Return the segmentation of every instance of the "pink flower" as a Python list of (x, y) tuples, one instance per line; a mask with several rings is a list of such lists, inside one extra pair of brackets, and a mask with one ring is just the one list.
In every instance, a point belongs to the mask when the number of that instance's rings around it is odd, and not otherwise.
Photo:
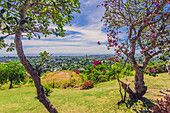
[(81, 73), (77, 70), (76, 72), (75, 70), (73, 71), (77, 74), (79, 74)]
[(119, 55), (119, 53), (116, 54)]
[(114, 59), (118, 62), (120, 61), (118, 59)]
[(120, 45), (117, 47), (120, 48)]
[(111, 34), (112, 33), (115, 31), (111, 30)]
[(120, 30), (119, 33), (122, 33)]
[(94, 65), (93, 65), (94, 68), (98, 66)]
[(104, 4), (104, 8), (105, 7), (109, 4)]
[(121, 64), (123, 64), (122, 61)]
[(109, 36), (109, 34), (106, 35)]
[(146, 22), (146, 20), (147, 19), (143, 18), (143, 21)]
[(121, 55), (118, 56), (121, 57)]
[(116, 51), (116, 49), (113, 50)]
[(170, 4), (170, 1), (167, 3)]
[(151, 35), (151, 38), (154, 38), (154, 35)]
[(157, 1), (153, 1), (153, 4), (157, 3), (155, 2)]
[(159, 1), (157, 1), (156, 6), (157, 8), (159, 4)]
[(115, 59), (115, 57), (112, 58)]
[(100, 45), (101, 45), (100, 41), (98, 41), (97, 44)]

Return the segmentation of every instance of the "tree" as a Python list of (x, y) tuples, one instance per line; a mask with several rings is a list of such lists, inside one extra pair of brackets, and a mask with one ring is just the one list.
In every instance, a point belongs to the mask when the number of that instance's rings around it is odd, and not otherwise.
[[(169, 6), (170, 2), (167, 1), (169, 0), (158, 0), (154, 1), (150, 0), (105, 0), (103, 5), (101, 5), (105, 7), (105, 12), (103, 17), (101, 21), (105, 22), (104, 23), (105, 28), (107, 31), (108, 44), (108, 48), (112, 47), (116, 47), (115, 51), (120, 58), (121, 56), (122, 58), (121, 53), (127, 57), (131, 63), (136, 73), (135, 76), (135, 91), (133, 91), (128, 87), (123, 87), (124, 89), (129, 95), (131, 99), (135, 98), (136, 99), (140, 99), (145, 94), (147, 90), (147, 86), (145, 86), (144, 77), (144, 71), (147, 66), (150, 59), (157, 55), (164, 55), (165, 53), (169, 53), (170, 49), (170, 44), (169, 31), (170, 33), (169, 25), (170, 21), (169, 20), (170, 14), (168, 6)], [(136, 54), (140, 54), (142, 59), (141, 60), (143, 59), (142, 64), (138, 64), (136, 60)], [(127, 34), (125, 37), (120, 37), (124, 30)]]
[(15, 61), (13, 62), (11, 61), (5, 64), (0, 64), (0, 75), (1, 73), (0, 78), (0, 83), (3, 84), (8, 82), (8, 81), (10, 82), (10, 86), (9, 89), (13, 88), (12, 87), (12, 83), (14, 82), (17, 83), (21, 83), (19, 82), (24, 81), (26, 75), (26, 71), (23, 66), (18, 62), (20, 61)]
[[(44, 105), (49, 112), (53, 113), (57, 113), (56, 109), (51, 103), (44, 93), (44, 89), (41, 83), (40, 76), (41, 72), (39, 68), (41, 65), (34, 67), (31, 64), (27, 59), (24, 53), (22, 43), (21, 37), (26, 37), (29, 39), (34, 38), (32, 37), (41, 38), (39, 33), (41, 33), (46, 37), (51, 34), (55, 34), (56, 36), (60, 36), (64, 37), (65, 35), (65, 31), (63, 28), (64, 25), (68, 23), (72, 20), (73, 16), (72, 17), (72, 12), (76, 12), (80, 13), (80, 4), (78, 0), (0, 0), (0, 5), (1, 9), (0, 14), (0, 21), (1, 25), (0, 27), (1, 33), (5, 35), (1, 37), (0, 38), (0, 48), (7, 47), (7, 51), (11, 51), (14, 50), (14, 46), (16, 48), (17, 54), (19, 58), (21, 63), (22, 63), (26, 70), (31, 76), (34, 81), (39, 101)], [(8, 45), (4, 43), (4, 40), (11, 35), (15, 35), (14, 43), (12, 43)], [(55, 27), (57, 28), (50, 28), (51, 23), (57, 26)]]

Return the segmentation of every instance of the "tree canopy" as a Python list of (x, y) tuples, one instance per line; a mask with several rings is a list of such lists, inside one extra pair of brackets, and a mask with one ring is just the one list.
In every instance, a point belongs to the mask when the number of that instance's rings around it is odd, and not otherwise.
[(15, 61), (13, 62), (11, 61), (5, 64), (0, 64), (0, 83), (3, 84), (8, 82), (9, 80), (10, 84), (10, 87), (9, 87), (11, 90), (13, 82), (17, 83), (21, 83), (20, 82), (25, 80), (25, 76), (27, 75), (26, 71), (23, 66), (18, 62), (20, 61)]
[[(136, 92), (134, 92), (128, 87), (129, 88), (124, 87), (125, 91), (129, 92), (130, 98), (140, 98), (146, 93), (147, 87), (143, 85), (145, 85), (143, 78), (144, 78), (143, 73), (144, 70), (147, 66), (150, 59), (157, 55), (162, 54), (162, 55), (170, 53), (170, 39), (169, 35), (170, 29), (169, 23), (170, 24), (169, 17), (170, 18), (169, 6), (170, 2), (167, 0), (158, 0), (154, 1), (150, 0), (105, 0), (103, 4), (100, 4), (105, 8), (105, 12), (103, 18), (100, 20), (104, 22), (104, 26), (107, 32), (108, 44), (108, 48), (112, 47), (116, 47), (115, 51), (120, 58), (122, 54), (126, 56), (130, 61), (133, 66), (134, 70), (136, 71), (135, 78), (135, 88)], [(140, 54), (142, 59), (141, 60), (143, 59), (142, 64), (138, 64), (135, 58), (137, 54)], [(123, 34), (125, 36), (120, 36)]]

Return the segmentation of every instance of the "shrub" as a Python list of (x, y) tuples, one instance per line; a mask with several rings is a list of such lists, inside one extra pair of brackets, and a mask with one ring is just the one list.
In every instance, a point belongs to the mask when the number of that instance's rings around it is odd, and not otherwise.
[(94, 87), (94, 86), (93, 82), (89, 80), (89, 81), (84, 83), (82, 87), (82, 89), (89, 89)]
[(158, 104), (152, 107), (153, 113), (170, 113), (170, 95), (166, 95), (164, 98), (164, 102), (161, 98), (161, 100), (156, 99), (158, 100), (156, 101), (157, 103)]
[(52, 93), (52, 91), (51, 87), (47, 84), (46, 84), (44, 85), (43, 85), (46, 96), (49, 96), (50, 93)]

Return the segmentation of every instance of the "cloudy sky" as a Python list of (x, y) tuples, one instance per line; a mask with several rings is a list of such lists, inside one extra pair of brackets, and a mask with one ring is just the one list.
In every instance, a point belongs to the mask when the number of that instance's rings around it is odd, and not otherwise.
[[(102, 7), (97, 8), (96, 5), (101, 4), (103, 0), (80, 0), (81, 4), (81, 14), (75, 14), (72, 16), (76, 17), (71, 22), (72, 26), (66, 25), (63, 29), (67, 30), (66, 35), (67, 36), (63, 38), (54, 36), (55, 35), (51, 35), (46, 38), (42, 37), (41, 39), (36, 39), (28, 40), (23, 38), (23, 42), (25, 54), (28, 55), (37, 55), (41, 52), (46, 51), (55, 56), (56, 55), (82, 55), (89, 54), (87, 55), (94, 54), (113, 54), (113, 49), (111, 50), (107, 50), (105, 43), (107, 39), (106, 37), (106, 33), (102, 31), (102, 27), (103, 23), (100, 21), (104, 13), (104, 8)], [(6, 52), (5, 53), (6, 49), (2, 49), (1, 51), (0, 49), (0, 56), (9, 55), (9, 56), (14, 55), (16, 55), (16, 51), (12, 52)], [(13, 42), (13, 37), (9, 37), (4, 41), (7, 43)], [(97, 41), (103, 42), (103, 44), (101, 45), (97, 45)]]

